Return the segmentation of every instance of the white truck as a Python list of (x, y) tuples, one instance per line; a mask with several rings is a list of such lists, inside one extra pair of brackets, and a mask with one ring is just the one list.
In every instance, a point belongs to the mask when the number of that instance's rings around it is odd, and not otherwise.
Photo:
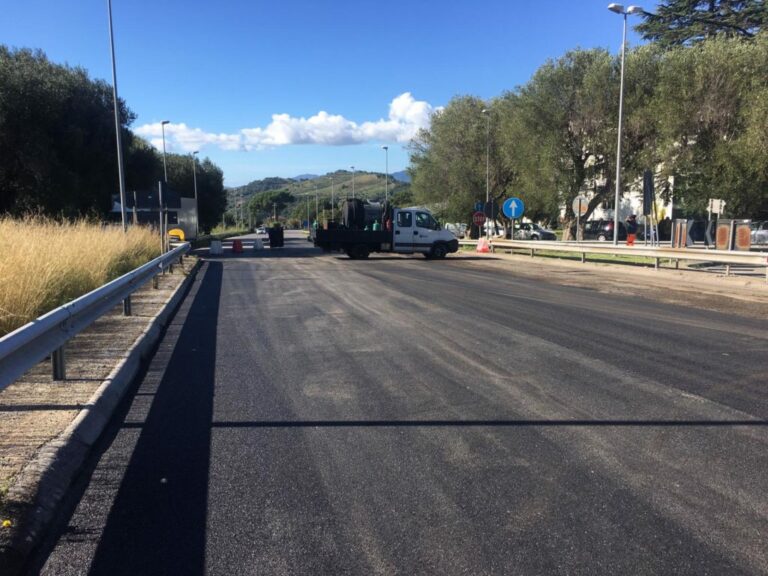
[(371, 252), (390, 252), (406, 254), (421, 253), (427, 258), (442, 259), (449, 253), (458, 252), (458, 240), (451, 232), (442, 228), (440, 224), (427, 209), (415, 207), (409, 208), (395, 208), (387, 204), (365, 204), (359, 200), (347, 200), (343, 207), (341, 224), (329, 222), (327, 228), (319, 228), (311, 231), (311, 238), (315, 245), (326, 251), (344, 251), (351, 259), (363, 259), (368, 257)]

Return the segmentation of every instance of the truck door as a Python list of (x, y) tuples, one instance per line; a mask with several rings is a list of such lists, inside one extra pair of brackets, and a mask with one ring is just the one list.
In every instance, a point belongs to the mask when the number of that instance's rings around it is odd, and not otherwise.
[(417, 211), (415, 214), (415, 228), (413, 238), (413, 250), (416, 252), (430, 252), (437, 238), (439, 231), (437, 228), (437, 223), (433, 216), (427, 212)]
[(413, 252), (414, 234), (415, 230), (413, 226), (413, 216), (412, 212), (403, 210), (395, 210), (394, 233), (394, 245), (393, 250), (396, 252), (405, 252), (409, 253)]

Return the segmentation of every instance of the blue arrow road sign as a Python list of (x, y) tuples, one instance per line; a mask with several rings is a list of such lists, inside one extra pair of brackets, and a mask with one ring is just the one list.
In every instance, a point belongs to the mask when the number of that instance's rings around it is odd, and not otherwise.
[(511, 219), (515, 219), (519, 218), (523, 215), (525, 206), (522, 200), (518, 198), (514, 197), (506, 200), (505, 201), (502, 208), (504, 215)]
[(475, 203), (475, 211), (483, 211), (483, 202), (479, 201)]

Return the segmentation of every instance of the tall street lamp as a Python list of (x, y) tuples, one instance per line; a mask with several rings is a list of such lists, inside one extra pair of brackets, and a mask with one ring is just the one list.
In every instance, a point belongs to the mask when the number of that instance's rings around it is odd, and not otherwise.
[(385, 200), (388, 201), (388, 146), (384, 145), (386, 146), (382, 146), (382, 148), (385, 152)]
[[(487, 122), (486, 145), (486, 208), (490, 202), (489, 185), (489, 168), (490, 146), (490, 111), (487, 109), (483, 109), (482, 114), (486, 116)], [(489, 238), (490, 235), (490, 228), (486, 226), (486, 233)]]
[(193, 151), (191, 154), (193, 173), (194, 196), (195, 200), (196, 224), (195, 237), (197, 238), (199, 235), (199, 210), (197, 189), (196, 178), (196, 156), (200, 151)]
[(167, 175), (166, 154), (165, 135), (164, 126), (171, 121), (165, 120), (161, 122), (162, 137), (163, 147), (163, 154), (164, 176), (164, 180), (167, 184)]
[(113, 28), (112, 19), (112, 5), (111, 0), (108, 0), (109, 31), (110, 39), (112, 67), (113, 87), (113, 100), (116, 131), (116, 139), (119, 181), (119, 187), (121, 210), (121, 216), (124, 232), (127, 231), (125, 179), (121, 133), (121, 125), (120, 120), (116, 68)]
[(318, 187), (316, 182), (315, 184), (315, 200), (316, 216), (316, 220), (319, 220), (319, 204)]
[(632, 5), (625, 10), (623, 5), (615, 3), (610, 3), (608, 9), (613, 12), (622, 15), (623, 19), (623, 32), (621, 50), (620, 94), (619, 101), (618, 131), (617, 144), (616, 167), (615, 197), (614, 214), (614, 229), (613, 244), (618, 245), (620, 192), (621, 186), (621, 160), (622, 138), (623, 114), (623, 102), (624, 80), (625, 57), (627, 22), (627, 16), (630, 14), (642, 14), (643, 10), (641, 7)]
[(352, 198), (355, 199), (355, 167), (353, 166), (351, 166), (352, 172)]
[(330, 176), (331, 186), (331, 205), (332, 203), (331, 212), (331, 220), (335, 220), (335, 199), (334, 184), (334, 180), (333, 176)]

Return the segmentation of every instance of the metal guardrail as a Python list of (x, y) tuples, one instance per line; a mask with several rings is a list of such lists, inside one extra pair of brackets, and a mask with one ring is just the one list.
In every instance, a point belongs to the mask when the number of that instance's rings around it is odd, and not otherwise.
[[(659, 262), (662, 258), (677, 261), (684, 260), (721, 263), (727, 266), (734, 264), (741, 264), (759, 267), (766, 267), (766, 279), (768, 283), (768, 257), (765, 253), (712, 250), (689, 248), (684, 249), (663, 247), (651, 247), (639, 245), (633, 246), (616, 246), (609, 244), (598, 245), (594, 244), (571, 242), (556, 242), (524, 240), (505, 240), (491, 239), (490, 243), (491, 249), (502, 248), (525, 250), (533, 257), (537, 251), (574, 253), (581, 254), (581, 261), (585, 263), (587, 254), (596, 254), (646, 257), (655, 259), (655, 268), (659, 269)], [(477, 246), (477, 240), (460, 240), (460, 245), (471, 246)]]
[(95, 290), (51, 311), (31, 322), (0, 338), (0, 391), (7, 387), (28, 370), (48, 356), (52, 357), (52, 374), (54, 380), (65, 380), (65, 359), (64, 348), (67, 341), (90, 325), (101, 316), (122, 302), (125, 315), (131, 315), (131, 294), (181, 259), (190, 249), (190, 243), (183, 243), (167, 253)]

